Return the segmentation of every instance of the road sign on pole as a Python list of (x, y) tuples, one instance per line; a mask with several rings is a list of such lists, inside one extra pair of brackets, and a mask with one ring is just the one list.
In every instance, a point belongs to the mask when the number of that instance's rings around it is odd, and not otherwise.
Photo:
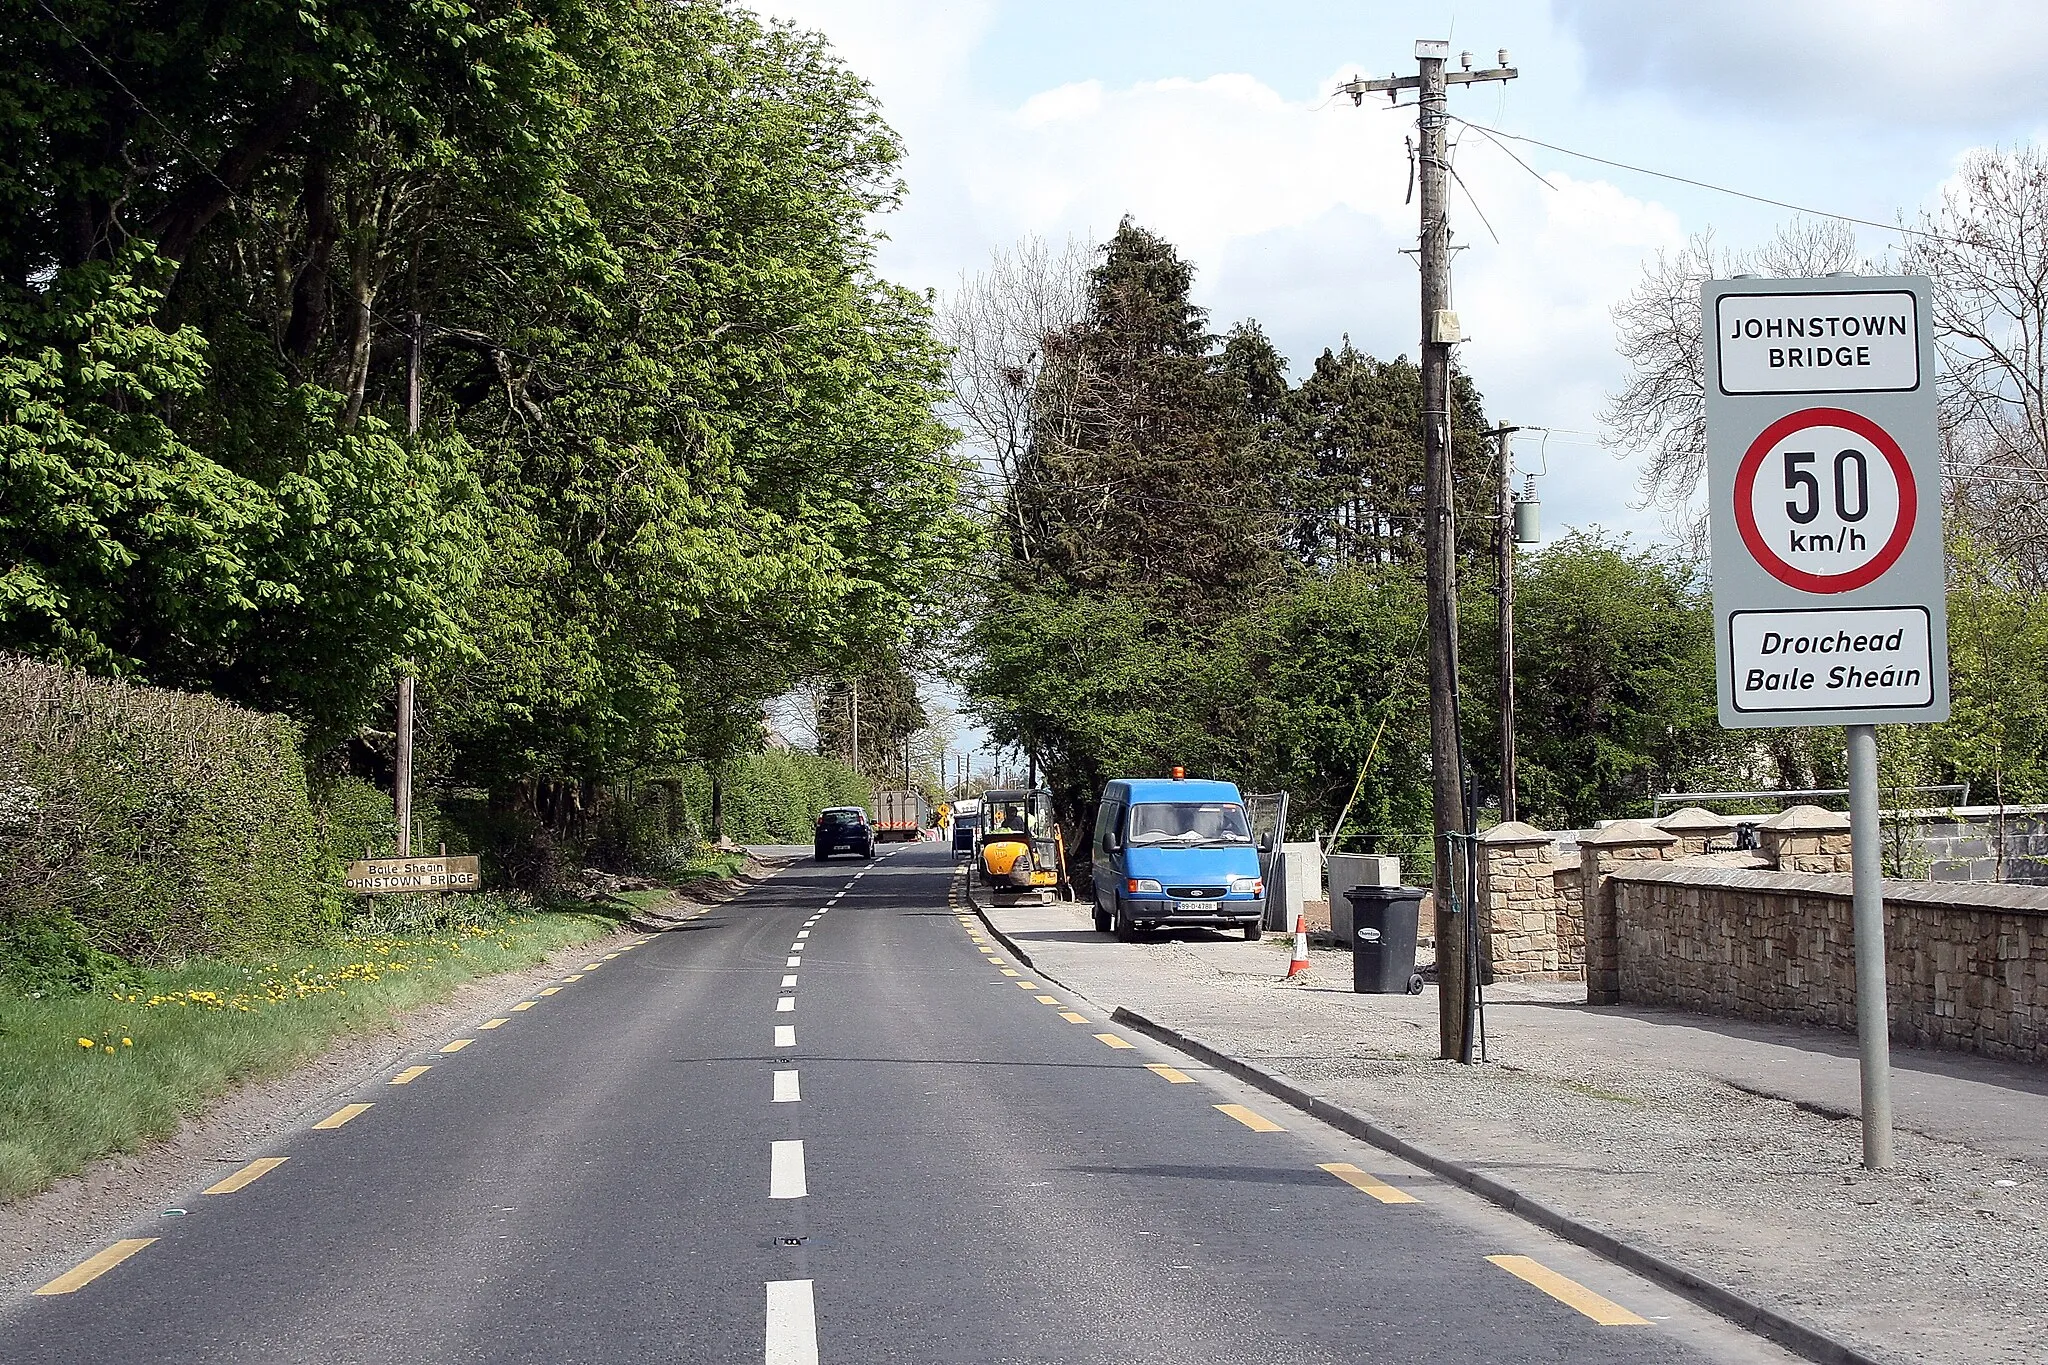
[(1940, 471), (1933, 388), (1934, 366), (1925, 280), (1834, 277), (1814, 280), (1718, 280), (1704, 286), (1702, 321), (1706, 333), (1708, 431), (1720, 717), (1729, 728), (1941, 721), (1949, 715), (1943, 546), (1939, 512)]
[(1928, 281), (1922, 277), (1709, 281), (1702, 294), (1719, 710), (1726, 728), (1845, 725), (1850, 786), (1854, 935), (1865, 1165), (1880, 1170), (1892, 1165), (1882, 871), (1875, 724), (1948, 720), (1949, 688), (1938, 442)]

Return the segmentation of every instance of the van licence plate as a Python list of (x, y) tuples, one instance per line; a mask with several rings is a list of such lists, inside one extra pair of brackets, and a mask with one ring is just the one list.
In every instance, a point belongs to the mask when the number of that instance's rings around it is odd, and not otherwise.
[(1211, 903), (1198, 900), (1181, 900), (1175, 902), (1175, 913), (1184, 914), (1200, 914), (1209, 913), (1211, 909)]

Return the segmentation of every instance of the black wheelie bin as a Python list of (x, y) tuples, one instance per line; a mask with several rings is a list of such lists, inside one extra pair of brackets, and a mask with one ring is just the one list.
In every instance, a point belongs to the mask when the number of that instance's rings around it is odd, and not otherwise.
[(1419, 904), (1426, 891), (1416, 886), (1355, 886), (1346, 893), (1353, 913), (1353, 988), (1355, 993), (1420, 993), (1422, 982), (1415, 970)]

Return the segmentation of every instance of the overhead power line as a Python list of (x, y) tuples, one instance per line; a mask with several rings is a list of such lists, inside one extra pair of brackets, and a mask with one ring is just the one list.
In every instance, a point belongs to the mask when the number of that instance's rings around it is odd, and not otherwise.
[[(1508, 139), (1586, 161), (1816, 217), (1826, 218), (1908, 236), (1938, 241), (1951, 240), (1938, 233), (1816, 208), (1588, 153), (1532, 137), (1477, 123), (1447, 113), (1446, 117), (1491, 139)], [(1502, 150), (1547, 185), (1545, 180), (1504, 145)]]

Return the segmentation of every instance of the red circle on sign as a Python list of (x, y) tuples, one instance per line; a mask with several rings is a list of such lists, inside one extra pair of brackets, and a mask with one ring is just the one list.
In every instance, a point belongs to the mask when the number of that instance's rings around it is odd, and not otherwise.
[[(1774, 577), (1792, 587), (1818, 594), (1840, 593), (1869, 585), (1888, 571), (1905, 550), (1917, 516), (1917, 492), (1911, 468), (1901, 447), (1883, 428), (1861, 414), (1838, 408), (1810, 408), (1789, 414), (1764, 429), (1751, 444), (1738, 469), (1734, 486), (1734, 513), (1739, 530), (1755, 561)], [(1757, 527), (1752, 506), (1755, 479), (1766, 457), (1779, 442), (1797, 431), (1812, 427), (1835, 427), (1852, 431), (1870, 443), (1887, 461), (1896, 482), (1899, 507), (1892, 534), (1876, 555), (1851, 571), (1829, 575), (1811, 573), (1791, 565), (1770, 548)]]

